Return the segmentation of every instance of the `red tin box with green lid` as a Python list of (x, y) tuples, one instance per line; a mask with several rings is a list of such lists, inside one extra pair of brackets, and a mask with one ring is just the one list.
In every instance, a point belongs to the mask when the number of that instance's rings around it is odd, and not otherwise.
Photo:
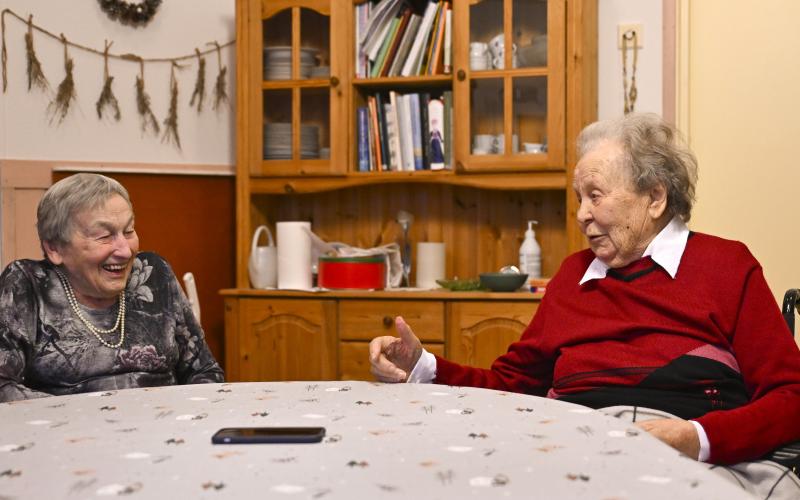
[(372, 255), (370, 256), (356, 256), (342, 257), (320, 256), (318, 267), (318, 285), (323, 288), (334, 289), (384, 289), (386, 277), (385, 259), (384, 255)]

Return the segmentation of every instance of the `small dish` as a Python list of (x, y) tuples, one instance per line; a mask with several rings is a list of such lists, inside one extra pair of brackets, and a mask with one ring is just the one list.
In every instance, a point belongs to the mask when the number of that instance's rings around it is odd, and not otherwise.
[(481, 286), (496, 292), (510, 292), (518, 290), (526, 282), (528, 275), (526, 274), (492, 272), (490, 273), (484, 273), (480, 274), (480, 282)]
[(476, 291), (482, 289), (480, 281), (476, 279), (440, 279), (435, 282), (442, 287), (451, 291)]

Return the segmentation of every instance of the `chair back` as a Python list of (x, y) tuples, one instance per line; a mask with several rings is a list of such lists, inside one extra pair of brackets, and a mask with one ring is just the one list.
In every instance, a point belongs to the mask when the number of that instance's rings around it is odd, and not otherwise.
[(183, 275), (184, 288), (185, 287), (187, 297), (189, 301), (193, 312), (198, 323), (201, 323), (200, 308), (198, 295), (194, 276), (192, 272), (188, 272)]
[(789, 289), (785, 294), (782, 309), (782, 313), (791, 333), (794, 337), (795, 331), (795, 313), (798, 303), (800, 303), (800, 289)]

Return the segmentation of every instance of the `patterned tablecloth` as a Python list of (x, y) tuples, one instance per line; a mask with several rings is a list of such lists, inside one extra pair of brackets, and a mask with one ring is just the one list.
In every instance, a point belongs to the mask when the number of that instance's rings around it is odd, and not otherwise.
[[(746, 497), (741, 490), (646, 434), (618, 420), (580, 406), (537, 397), (479, 389), (430, 385), (386, 385), (363, 382), (290, 382), (180, 386), (86, 394), (0, 404), (0, 499), (94, 498), (113, 495), (135, 498), (399, 498), (546, 498), (729, 499)], [(211, 436), (217, 429), (231, 426), (325, 426), (328, 434), (320, 444), (211, 445)]]

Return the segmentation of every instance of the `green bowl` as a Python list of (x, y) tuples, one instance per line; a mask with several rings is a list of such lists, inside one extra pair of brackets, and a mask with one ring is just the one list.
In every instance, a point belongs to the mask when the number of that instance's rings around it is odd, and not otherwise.
[(496, 292), (509, 292), (518, 290), (527, 281), (528, 275), (526, 274), (509, 273), (491, 272), (493, 273), (484, 273), (480, 274), (480, 280), (481, 286)]

